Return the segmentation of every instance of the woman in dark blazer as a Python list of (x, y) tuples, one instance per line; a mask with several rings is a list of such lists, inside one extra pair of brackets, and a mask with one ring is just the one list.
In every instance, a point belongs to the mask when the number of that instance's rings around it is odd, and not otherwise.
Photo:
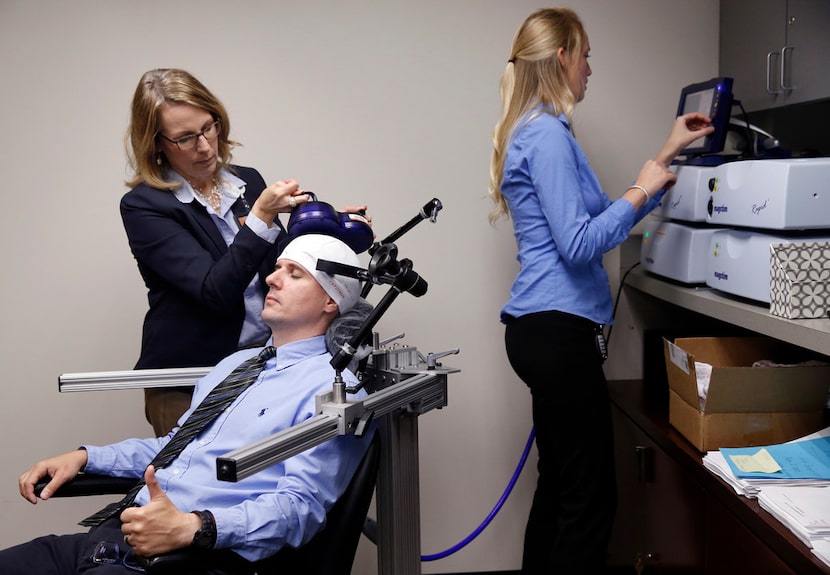
[[(149, 308), (144, 321), (140, 356), (135, 369), (211, 366), (240, 347), (265, 342), (269, 332), (259, 318), (267, 288), (264, 283), (287, 236), (277, 217), (309, 199), (294, 180), (281, 180), (269, 186), (255, 169), (231, 165), (231, 150), (236, 143), (228, 138), (230, 123), (225, 107), (205, 86), (185, 70), (157, 69), (143, 74), (134, 94), (127, 140), (128, 157), (135, 176), (127, 183), (132, 189), (122, 197), (120, 209), (129, 244), (147, 288)], [(145, 390), (145, 414), (158, 436), (167, 434), (190, 404), (191, 388), (158, 388)], [(349, 212), (367, 208), (363, 206), (346, 208)]]

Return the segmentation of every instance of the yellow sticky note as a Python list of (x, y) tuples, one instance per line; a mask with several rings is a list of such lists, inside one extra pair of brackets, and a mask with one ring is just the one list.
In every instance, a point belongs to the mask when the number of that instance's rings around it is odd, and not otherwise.
[(779, 465), (764, 447), (752, 455), (730, 455), (731, 461), (743, 472), (748, 473), (752, 472), (769, 473), (774, 473), (782, 470)]

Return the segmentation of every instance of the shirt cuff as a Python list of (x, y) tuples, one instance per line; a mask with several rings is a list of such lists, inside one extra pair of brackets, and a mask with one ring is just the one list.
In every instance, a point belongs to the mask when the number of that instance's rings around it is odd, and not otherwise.
[(280, 231), (279, 227), (275, 225), (270, 227), (252, 212), (246, 216), (245, 224), (259, 237), (268, 242), (273, 244), (279, 235)]
[(111, 470), (114, 466), (114, 456), (113, 452), (105, 447), (87, 445), (83, 445), (78, 448), (83, 449), (87, 451), (87, 462), (84, 471), (88, 473), (92, 473), (105, 474)]

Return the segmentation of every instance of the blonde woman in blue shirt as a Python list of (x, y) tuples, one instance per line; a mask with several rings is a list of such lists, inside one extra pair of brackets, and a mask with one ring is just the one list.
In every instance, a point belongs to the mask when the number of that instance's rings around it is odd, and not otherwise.
[(500, 85), (503, 109), (495, 130), (490, 173), (490, 194), (495, 204), (490, 223), (506, 216), (512, 219), (520, 269), (501, 313), (507, 354), (514, 371), (530, 389), (538, 455), (538, 481), (525, 533), (522, 574), (595, 573), (602, 571), (616, 505), (616, 490), (610, 409), (602, 355), (597, 342), (602, 325), (611, 323), (613, 305), (609, 282), (602, 264), (603, 255), (625, 240), (634, 225), (654, 208), (677, 177), (668, 168), (675, 156), (692, 141), (712, 132), (708, 118), (698, 113), (678, 117), (662, 150), (645, 164), (632, 185), (614, 202), (603, 191), (571, 129), (571, 116), (576, 105), (584, 98), (591, 69), (588, 61), (591, 44), (580, 19), (572, 10), (552, 8), (534, 11), (519, 28)]

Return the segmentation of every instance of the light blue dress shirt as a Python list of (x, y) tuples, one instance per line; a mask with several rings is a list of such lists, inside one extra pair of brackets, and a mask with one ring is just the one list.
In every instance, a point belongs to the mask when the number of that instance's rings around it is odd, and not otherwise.
[(512, 286), (509, 300), (502, 310), (502, 316), (518, 317), (530, 313), (555, 310), (583, 317), (599, 324), (612, 323), (613, 306), (608, 277), (602, 265), (603, 255), (626, 239), (634, 225), (658, 205), (663, 192), (654, 195), (650, 202), (637, 212), (629, 201), (621, 198), (612, 202), (603, 191), (581, 148), (571, 133), (565, 115), (558, 116), (536, 109), (520, 123), (511, 138), (506, 155), (501, 190), (507, 202), (513, 222), (520, 269)]
[[(159, 484), (177, 508), (183, 511), (210, 510), (215, 516), (218, 533), (216, 548), (230, 548), (248, 560), (257, 560), (272, 555), (285, 545), (296, 547), (308, 541), (324, 523), (326, 512), (344, 491), (369, 445), (369, 437), (339, 436), (238, 482), (220, 482), (216, 476), (216, 458), (315, 416), (315, 395), (331, 390), (335, 373), (330, 365), (331, 355), (326, 351), (324, 335), (280, 346), (275, 358), (269, 360), (259, 378), (167, 467), (156, 472)], [(85, 446), (88, 452), (87, 472), (139, 478), (148, 464), (178, 428), (164, 438), (132, 439), (104, 447)], [(207, 394), (244, 360), (260, 352), (262, 348), (239, 351), (225, 359), (197, 383), (191, 408), (179, 421), (179, 426)], [(138, 494), (136, 501), (140, 506), (150, 501), (146, 486)], [(347, 370), (342, 373), (347, 386), (356, 385), (356, 378)]]

